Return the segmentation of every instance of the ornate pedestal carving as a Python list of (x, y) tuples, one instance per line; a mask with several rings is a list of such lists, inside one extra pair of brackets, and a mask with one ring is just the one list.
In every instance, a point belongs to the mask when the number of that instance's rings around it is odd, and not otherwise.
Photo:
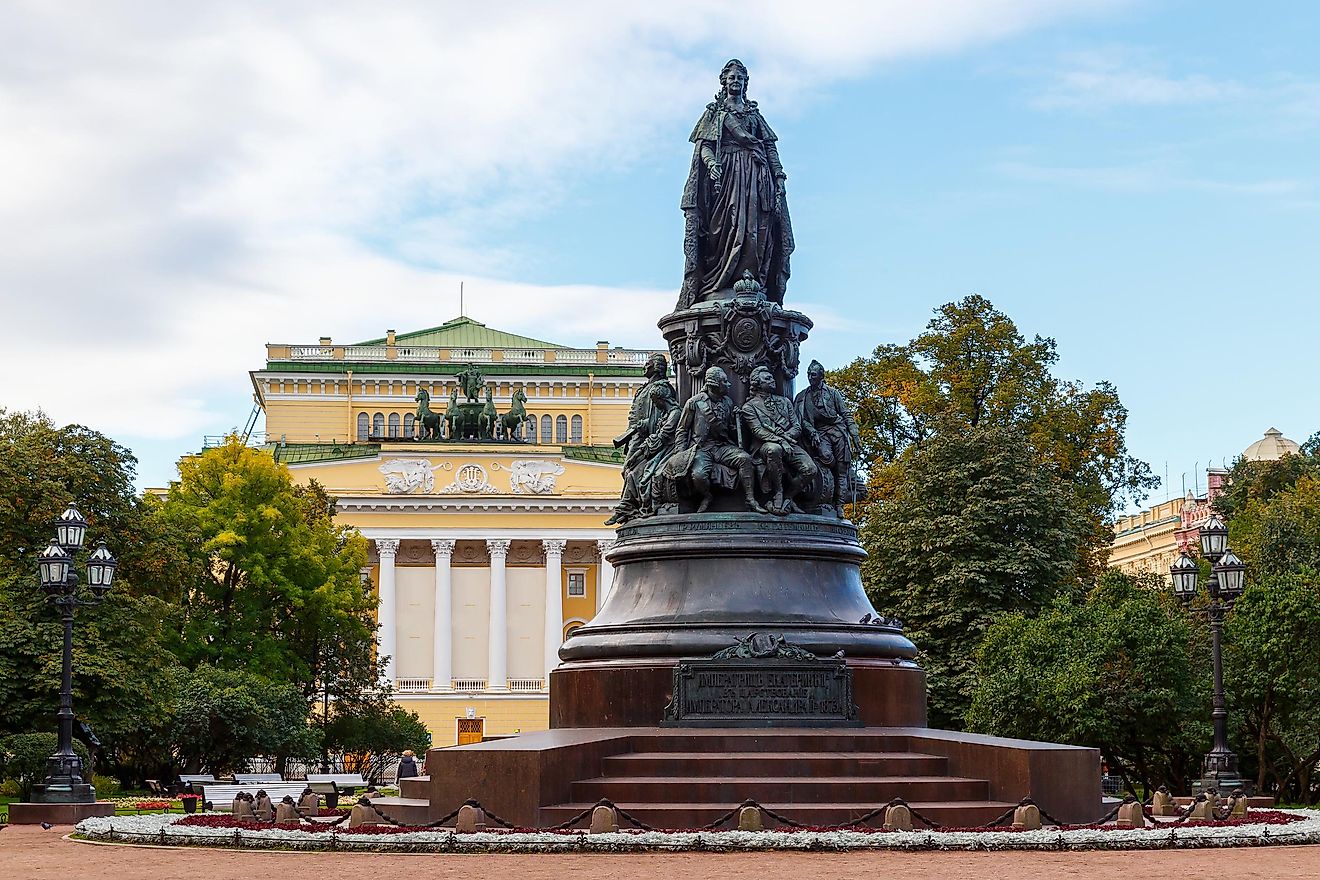
[(794, 380), (799, 370), (799, 346), (813, 326), (808, 316), (768, 301), (758, 291), (673, 312), (659, 321), (659, 327), (671, 353), (677, 380), (678, 402), (682, 403), (700, 389), (705, 371), (709, 366), (720, 366), (734, 381), (730, 397), (740, 406), (748, 397), (748, 378), (757, 365), (769, 367), (777, 382), (779, 395), (792, 397)]

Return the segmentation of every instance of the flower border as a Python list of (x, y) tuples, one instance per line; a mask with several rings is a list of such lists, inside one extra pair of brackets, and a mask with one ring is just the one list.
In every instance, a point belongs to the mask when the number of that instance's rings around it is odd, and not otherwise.
[(1164, 826), (1142, 829), (1095, 828), (1024, 831), (758, 831), (630, 831), (592, 835), (582, 831), (553, 833), (544, 831), (480, 832), (460, 835), (448, 830), (422, 830), (385, 835), (276, 828), (248, 829), (179, 825), (184, 816), (174, 814), (88, 818), (78, 824), (73, 838), (90, 841), (173, 846), (199, 846), (306, 851), (402, 852), (593, 852), (703, 851), (996, 850), (1126, 850), (1320, 844), (1320, 810), (1281, 810), (1298, 818), (1289, 824), (1261, 823), (1198, 827)]

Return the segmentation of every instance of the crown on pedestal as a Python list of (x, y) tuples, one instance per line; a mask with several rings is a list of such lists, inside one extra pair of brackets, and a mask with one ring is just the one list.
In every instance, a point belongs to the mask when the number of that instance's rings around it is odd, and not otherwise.
[(735, 296), (749, 296), (764, 297), (764, 287), (755, 279), (750, 270), (745, 270), (741, 279), (733, 284), (733, 289)]

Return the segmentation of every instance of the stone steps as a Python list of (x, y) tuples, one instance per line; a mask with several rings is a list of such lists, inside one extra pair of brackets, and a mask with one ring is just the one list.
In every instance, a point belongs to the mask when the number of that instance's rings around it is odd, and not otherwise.
[[(694, 829), (716, 820), (738, 805), (740, 801), (725, 803), (688, 802), (682, 803), (658, 803), (631, 800), (615, 802), (616, 806), (656, 829)], [(910, 803), (912, 808), (942, 825), (952, 827), (975, 827), (995, 819), (1015, 805), (1009, 803), (984, 800), (980, 801), (935, 801)], [(870, 801), (860, 802), (824, 802), (807, 804), (797, 803), (764, 802), (765, 807), (802, 824), (822, 826), (842, 824), (857, 819), (881, 805)], [(547, 826), (561, 823), (590, 808), (594, 802), (576, 802), (541, 808), (541, 822)], [(762, 817), (766, 828), (778, 828), (778, 823), (766, 815)], [(882, 817), (871, 820), (868, 825), (878, 827), (882, 821)], [(728, 829), (737, 825), (735, 818), (721, 827)], [(627, 822), (620, 820), (620, 828), (631, 827)], [(587, 827), (584, 820), (574, 827)], [(921, 824), (914, 821), (914, 828), (922, 828)]]
[(702, 777), (684, 776), (642, 777), (607, 776), (572, 782), (571, 789), (573, 802), (592, 802), (603, 798), (618, 802), (632, 800), (650, 803), (683, 802), (730, 804), (752, 799), (765, 803), (869, 803), (875, 807), (898, 797), (908, 801), (979, 801), (988, 799), (989, 789), (987, 780), (940, 776), (909, 777), (895, 776), (809, 777), (737, 776)]
[(870, 752), (836, 752), (766, 751), (750, 753), (717, 754), (695, 751), (691, 752), (638, 752), (606, 757), (603, 763), (606, 776), (673, 776), (677, 775), (710, 776), (720, 775), (737, 777), (760, 776), (792, 777), (803, 776), (931, 776), (945, 774), (948, 762), (945, 756), (890, 751)]

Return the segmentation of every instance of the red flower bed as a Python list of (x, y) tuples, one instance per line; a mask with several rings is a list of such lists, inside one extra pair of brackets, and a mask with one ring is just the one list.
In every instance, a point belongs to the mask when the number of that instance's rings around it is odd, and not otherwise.
[(172, 802), (168, 801), (144, 801), (135, 803), (136, 810), (167, 810), (173, 806)]

